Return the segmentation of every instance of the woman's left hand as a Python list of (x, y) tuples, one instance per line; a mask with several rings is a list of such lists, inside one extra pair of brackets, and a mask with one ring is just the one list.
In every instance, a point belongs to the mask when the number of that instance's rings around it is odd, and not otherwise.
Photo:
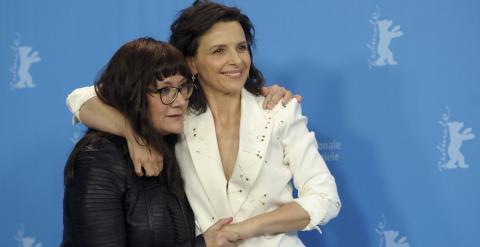
[(229, 218), (221, 219), (209, 228), (203, 233), (204, 240), (207, 247), (234, 247), (238, 245), (236, 243), (239, 239), (239, 235), (237, 232), (231, 231), (224, 229), (228, 224), (232, 222), (233, 218)]
[(261, 90), (262, 95), (266, 97), (263, 104), (264, 109), (272, 109), (281, 100), (283, 105), (286, 105), (292, 98), (296, 98), (299, 103), (300, 103), (303, 99), (301, 95), (293, 95), (290, 91), (285, 88), (275, 84), (274, 85), (267, 87), (263, 87)]
[(241, 222), (225, 225), (221, 228), (221, 231), (234, 232), (238, 233), (239, 239), (240, 240), (244, 240), (255, 236), (255, 226), (250, 223), (244, 221), (242, 222)]

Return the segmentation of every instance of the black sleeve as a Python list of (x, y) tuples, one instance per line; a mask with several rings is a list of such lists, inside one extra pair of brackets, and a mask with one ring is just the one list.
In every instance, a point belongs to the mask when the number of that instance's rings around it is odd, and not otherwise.
[(125, 226), (125, 213), (123, 207), (123, 196), (125, 192), (126, 184), (126, 164), (124, 156), (116, 146), (107, 140), (94, 143), (84, 147), (79, 154), (75, 162), (73, 180), (65, 187), (64, 210), (64, 225), (68, 225), (71, 241), (76, 246), (126, 246), (127, 242)]
[(203, 234), (199, 235), (195, 238), (195, 245), (193, 246), (198, 247), (206, 247), (206, 243), (204, 239)]
[(189, 240), (182, 243), (178, 243), (178, 246), (176, 247), (206, 247), (206, 244), (202, 233), (201, 235), (199, 235), (194, 238)]

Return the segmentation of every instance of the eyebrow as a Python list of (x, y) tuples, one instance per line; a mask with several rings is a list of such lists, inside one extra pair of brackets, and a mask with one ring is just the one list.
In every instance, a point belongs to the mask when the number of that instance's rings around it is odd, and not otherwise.
[[(225, 44), (217, 44), (212, 46), (207, 50), (211, 51), (218, 48), (224, 48), (228, 46)], [(237, 46), (240, 45), (248, 45), (248, 42), (246, 41), (242, 41), (236, 44)]]
[(212, 51), (219, 48), (224, 48), (228, 45), (222, 44), (217, 44), (219, 45), (214, 45), (207, 50)]
[[(170, 86), (174, 85), (173, 84), (171, 81), (167, 80), (163, 81), (160, 81), (158, 85), (157, 83), (157, 87)], [(184, 78), (180, 81), (179, 85), (180, 85), (186, 82), (187, 80), (188, 79)]]

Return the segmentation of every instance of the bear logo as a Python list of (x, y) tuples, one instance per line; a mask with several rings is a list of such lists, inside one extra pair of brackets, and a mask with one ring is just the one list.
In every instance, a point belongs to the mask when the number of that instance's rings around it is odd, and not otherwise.
[(11, 47), (15, 54), (15, 58), (14, 63), (10, 69), (13, 75), (13, 77), (10, 83), (12, 88), (18, 89), (31, 88), (35, 88), (36, 86), (33, 81), (32, 75), (30, 73), (30, 69), (32, 64), (41, 61), (39, 54), (37, 51), (32, 52), (32, 47), (28, 46), (21, 46), (19, 38), (14, 41), (14, 46)]
[(447, 123), (449, 135), (448, 155), (450, 159), (443, 167), (447, 169), (464, 168), (469, 168), (469, 165), (465, 163), (465, 159), (463, 154), (461, 153), (460, 149), (464, 141), (474, 139), (475, 136), (472, 132), (472, 128), (467, 128), (461, 131), (465, 123), (456, 121)]
[(386, 219), (384, 215), (382, 215), (383, 221), (382, 221), (378, 224), (378, 228), (376, 230), (380, 237), (380, 242), (378, 246), (381, 247), (410, 247), (410, 245), (407, 241), (407, 237), (403, 237), (399, 238), (399, 232), (394, 230), (386, 230)]
[(400, 31), (400, 26), (398, 25), (389, 30), (392, 25), (392, 20), (377, 20), (376, 23), (378, 28), (379, 34), (379, 39), (376, 50), (377, 50), (378, 57), (374, 63), (375, 66), (385, 66), (386, 64), (391, 65), (395, 65), (398, 63), (394, 59), (394, 55), (390, 48), (390, 44), (392, 39), (399, 37), (403, 35), (403, 31)]
[(442, 120), (438, 122), (443, 128), (443, 138), (441, 143), (436, 148), (442, 153), (442, 157), (439, 162), (439, 166), (440, 170), (447, 169), (465, 168), (469, 168), (469, 164), (465, 163), (465, 158), (460, 149), (462, 146), (464, 141), (474, 139), (475, 137), (474, 133), (472, 132), (472, 128), (464, 128), (464, 123), (457, 121), (450, 121), (450, 112), (447, 106), (447, 112), (442, 115)]
[(367, 43), (367, 47), (371, 50), (371, 54), (368, 63), (369, 68), (380, 66), (391, 65), (396, 65), (397, 61), (394, 59), (394, 55), (390, 47), (392, 39), (397, 38), (403, 36), (403, 32), (400, 30), (400, 26), (397, 25), (391, 28), (393, 23), (392, 20), (380, 19), (380, 8), (376, 5), (376, 11), (372, 15), (370, 22), (373, 26), (373, 33), (371, 41)]
[(27, 236), (25, 236), (24, 232), (24, 228), (22, 224), (21, 229), (18, 230), (16, 235), (14, 237), (18, 244), (18, 247), (42, 247), (42, 243), (37, 242), (35, 238)]
[(386, 230), (388, 231), (384, 231), (383, 234), (385, 242), (385, 247), (408, 247), (410, 246), (408, 242), (407, 241), (407, 237), (402, 237), (399, 239), (397, 239), (399, 235), (399, 233), (398, 231)]

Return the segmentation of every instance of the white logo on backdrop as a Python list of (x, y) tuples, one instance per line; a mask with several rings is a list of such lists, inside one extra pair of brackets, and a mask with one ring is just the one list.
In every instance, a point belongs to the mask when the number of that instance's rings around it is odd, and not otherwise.
[(326, 162), (336, 162), (340, 161), (341, 142), (340, 142), (335, 139), (333, 139), (333, 140), (321, 142), (319, 140), (318, 144), (318, 148), (322, 157), (325, 161)]
[(36, 241), (36, 239), (32, 237), (28, 236), (25, 235), (24, 228), (22, 224), (21, 227), (17, 232), (17, 233), (14, 237), (18, 244), (18, 247), (42, 247), (42, 243)]
[(380, 19), (380, 10), (378, 6), (376, 6), (376, 11), (372, 15), (370, 22), (373, 26), (373, 36), (371, 40), (366, 46), (371, 50), (371, 55), (368, 61), (369, 68), (380, 66), (391, 65), (396, 65), (397, 63), (394, 58), (394, 55), (390, 48), (390, 44), (393, 38), (397, 38), (403, 35), (399, 25), (397, 25), (392, 28), (391, 27), (393, 23), (392, 20)]
[(441, 143), (437, 145), (437, 149), (441, 152), (442, 156), (438, 163), (440, 171), (444, 169), (469, 168), (469, 165), (465, 163), (465, 158), (460, 149), (464, 141), (474, 139), (475, 137), (474, 133), (472, 133), (472, 128), (464, 128), (464, 122), (452, 121), (450, 119), (451, 115), (448, 107), (446, 107), (446, 112), (442, 114), (442, 117), (439, 123), (443, 128), (443, 135)]
[(10, 69), (12, 76), (10, 83), (11, 88), (19, 89), (30, 88), (35, 88), (36, 85), (34, 84), (32, 76), (29, 71), (32, 64), (41, 61), (39, 54), (37, 51), (32, 52), (32, 47), (30, 46), (22, 45), (21, 43), (19, 34), (17, 34), (17, 39), (14, 40), (14, 44), (11, 47), (15, 54), (13, 63)]
[(382, 214), (383, 222), (378, 223), (378, 229), (377, 227), (376, 231), (380, 236), (380, 241), (378, 246), (381, 247), (409, 247), (410, 245), (407, 241), (407, 237), (404, 236), (399, 238), (399, 231), (391, 230), (386, 230), (386, 220), (384, 216)]

